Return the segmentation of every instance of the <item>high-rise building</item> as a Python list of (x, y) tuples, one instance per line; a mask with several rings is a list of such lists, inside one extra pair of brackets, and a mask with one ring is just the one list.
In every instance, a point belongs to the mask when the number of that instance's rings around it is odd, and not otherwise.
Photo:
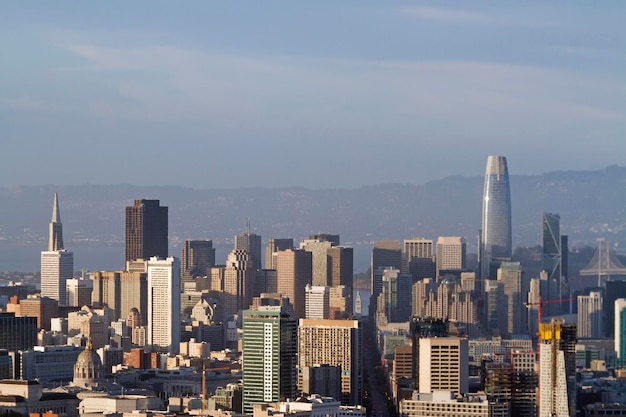
[(289, 398), (296, 398), (298, 380), (297, 375), (297, 320), (289, 315), (280, 307), (259, 307), (259, 310), (244, 310), (243, 315), (243, 412), (252, 414), (254, 404), (284, 401)]
[(226, 265), (224, 269), (223, 290), (223, 299), (224, 309), (227, 314), (237, 314), (238, 312), (249, 308), (253, 297), (258, 294), (254, 294), (254, 281), (256, 274), (254, 263), (251, 259), (251, 254), (244, 250), (234, 250), (228, 255)]
[[(547, 280), (542, 297), (544, 301), (566, 298), (567, 290), (566, 278), (564, 272), (564, 261), (567, 262), (567, 257), (564, 251), (567, 251), (567, 238), (560, 235), (560, 215), (556, 214), (544, 212), (542, 223), (542, 248), (543, 268), (547, 274)], [(567, 311), (565, 303), (553, 303), (545, 304), (546, 316), (558, 315)], [(565, 242), (565, 248), (561, 247)]]
[[(539, 417), (568, 417), (576, 415), (575, 366), (575, 351), (576, 329), (575, 325), (566, 325), (561, 319), (554, 319), (549, 323), (540, 323), (539, 338), (540, 342), (539, 409)], [(569, 364), (570, 360), (574, 363), (573, 376)], [(570, 390), (573, 381), (573, 391)]]
[(501, 300), (504, 304), (503, 309), (506, 313), (505, 319), (506, 327), (500, 329), (502, 333), (507, 335), (520, 334), (526, 331), (527, 327), (522, 295), (522, 275), (523, 273), (520, 262), (503, 262), (498, 269), (497, 274), (497, 281), (502, 283), (502, 291), (505, 298)]
[(441, 275), (443, 271), (463, 271), (466, 267), (466, 246), (465, 237), (447, 236), (445, 237), (438, 237), (436, 245), (436, 260), (437, 278)]
[(340, 244), (340, 234), (318, 233), (317, 234), (313, 234), (309, 235), (309, 240), (313, 240), (331, 242), (333, 246), (339, 246)]
[(412, 349), (413, 365), (413, 369), (412, 374), (414, 389), (419, 392), (423, 392), (420, 387), (420, 378), (419, 380), (420, 371), (419, 348), (420, 340), (424, 338), (443, 337), (447, 337), (450, 335), (449, 330), (449, 323), (447, 319), (418, 316), (414, 316), (411, 320)]
[(419, 340), (419, 392), (429, 393), (435, 390), (453, 391), (457, 394), (463, 394), (468, 392), (469, 386), (469, 360), (468, 341), (466, 338), (454, 337), (436, 337), (432, 338), (423, 338)]
[(591, 291), (589, 295), (578, 296), (577, 298), (578, 308), (577, 335), (581, 338), (601, 338), (603, 335), (603, 299), (601, 293), (598, 291)]
[(28, 316), (16, 317), (14, 313), (0, 313), (0, 349), (4, 349), (12, 351), (32, 349), (37, 343), (37, 318)]
[(93, 282), (93, 288), (91, 301), (92, 305), (97, 307), (106, 305), (113, 312), (112, 320), (125, 319), (132, 310), (136, 309), (145, 325), (148, 321), (148, 281), (146, 272), (105, 271), (91, 273), (91, 278)]
[(93, 282), (91, 279), (79, 278), (74, 278), (66, 280), (66, 302), (67, 306), (82, 307), (80, 306), (91, 304), (92, 293), (93, 289)]
[(294, 248), (294, 240), (291, 238), (275, 238), (269, 240), (266, 247), (265, 254), (265, 268), (276, 270), (276, 265), (275, 256), (276, 252), (283, 250), (292, 249)]
[(20, 316), (37, 317), (37, 325), (39, 329), (51, 330), (51, 319), (58, 316), (58, 302), (47, 297), (43, 297), (36, 295), (29, 295), (26, 299), (20, 300), (19, 307), (20, 305), (19, 313), (15, 316)]
[(215, 264), (215, 249), (212, 244), (212, 240), (185, 240), (182, 247), (180, 260), (181, 264), (181, 283), (183, 287), (187, 283), (193, 282), (194, 278), (199, 277), (210, 276), (211, 269)]
[(126, 225), (126, 235), (125, 239), (126, 245), (126, 261), (132, 261), (138, 259), (147, 259), (154, 256), (164, 258), (168, 257), (168, 207), (160, 206), (160, 200), (154, 200), (138, 199), (134, 201), (134, 205), (126, 207), (125, 211)]
[(234, 239), (234, 250), (240, 250), (247, 251), (250, 255), (250, 260), (254, 263), (253, 268), (256, 269), (262, 269), (262, 256), (263, 258), (261, 242), (261, 236), (251, 232), (249, 220), (246, 224), (246, 232), (235, 236)]
[(170, 257), (163, 259), (156, 257), (151, 257), (148, 261), (148, 311), (147, 334), (147, 344), (155, 351), (176, 355), (179, 349), (180, 341), (180, 266), (178, 258)]
[(404, 239), (404, 252), (408, 261), (415, 257), (420, 258), (431, 258), (433, 255), (433, 241), (430, 239), (421, 238), (416, 237), (411, 239)]
[(41, 251), (41, 295), (58, 301), (60, 306), (65, 306), (67, 302), (66, 297), (66, 281), (73, 277), (73, 253), (66, 250), (63, 245), (62, 229), (57, 192), (54, 195), (52, 218), (49, 227), (48, 251)]
[(603, 300), (605, 328), (605, 335), (610, 338), (616, 336), (614, 332), (615, 328), (615, 323), (614, 321), (616, 316), (615, 301), (620, 298), (626, 298), (626, 281), (608, 279), (605, 283), (605, 288)]
[(382, 291), (377, 300), (377, 321), (384, 316), (386, 323), (395, 323), (408, 321), (411, 315), (411, 301), (413, 278), (407, 274), (401, 274), (399, 270), (395, 269), (385, 269), (382, 278)]
[[(338, 320), (300, 319), (298, 330), (298, 369), (303, 369), (317, 364), (341, 367), (341, 385), (342, 397), (338, 399), (345, 405), (362, 404), (363, 384), (362, 330), (359, 320)], [(303, 388), (302, 379), (299, 379), (299, 386)]]
[(354, 273), (353, 268), (353, 260), (354, 256), (352, 247), (339, 246), (335, 246), (327, 249), (328, 269), (328, 286), (335, 287), (343, 285), (352, 289), (353, 287), (353, 277)]
[(400, 270), (402, 266), (402, 251), (400, 242), (395, 240), (379, 240), (375, 242), (371, 257), (371, 274), (372, 272), (371, 283), (372, 299), (374, 302), (369, 305), (375, 304), (375, 301), (382, 290), (382, 271), (385, 269), (396, 269)]
[(495, 272), (491, 264), (500, 260), (510, 260), (512, 253), (511, 203), (509, 177), (506, 157), (500, 156), (489, 156), (487, 161), (484, 186), (480, 254), (480, 260), (481, 278), (495, 279)]
[(312, 285), (319, 286), (330, 286), (329, 279), (330, 272), (328, 250), (334, 246), (332, 242), (324, 240), (306, 239), (301, 242), (300, 249), (310, 252), (312, 256)]
[(615, 325), (614, 334), (614, 343), (617, 360), (617, 366), (622, 366), (626, 365), (626, 298), (620, 298), (614, 301), (614, 321)]
[(297, 318), (304, 318), (306, 313), (305, 292), (306, 285), (312, 283), (312, 253), (304, 250), (286, 250), (277, 252), (277, 292), (283, 296), (288, 297), (294, 308), (294, 313)]
[(306, 306), (306, 319), (328, 319), (330, 314), (330, 287), (322, 286), (312, 286), (307, 284), (305, 288)]

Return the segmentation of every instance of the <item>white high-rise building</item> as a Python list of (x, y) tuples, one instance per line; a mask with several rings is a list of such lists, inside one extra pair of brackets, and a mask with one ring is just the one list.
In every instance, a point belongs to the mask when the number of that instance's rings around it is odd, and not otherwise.
[(307, 284), (305, 288), (306, 318), (311, 319), (326, 319), (330, 318), (330, 287), (324, 286), (312, 286)]
[(578, 296), (578, 337), (583, 338), (598, 338), (602, 337), (603, 323), (602, 317), (603, 309), (603, 300), (600, 292), (596, 291), (592, 291), (588, 296)]
[(413, 257), (422, 258), (431, 258), (433, 255), (433, 240), (419, 237), (409, 239), (404, 239), (404, 250), (406, 257), (407, 261), (410, 261)]
[(52, 218), (49, 227), (49, 238), (47, 251), (41, 251), (41, 296), (50, 298), (58, 301), (60, 306), (67, 306), (66, 293), (66, 280), (73, 278), (73, 253), (64, 249), (62, 234), (62, 226), (59, 209), (57, 192), (54, 195)]
[(462, 270), (466, 268), (466, 245), (465, 238), (453, 236), (442, 236), (437, 239), (436, 248), (436, 261), (437, 275), (439, 275), (441, 270)]
[(567, 383), (565, 356), (565, 351), (559, 348), (561, 335), (561, 323), (554, 320), (550, 324), (544, 323), (540, 323), (540, 346), (539, 405), (539, 417), (569, 417)]
[(174, 355), (178, 353), (180, 341), (180, 264), (178, 259), (173, 257), (164, 258), (152, 257), (148, 261), (147, 267), (148, 271), (148, 316), (147, 343), (153, 350)]
[(468, 341), (466, 338), (454, 337), (435, 337), (431, 338), (420, 338), (418, 351), (419, 355), (417, 359), (419, 362), (419, 392), (429, 393), (436, 390), (452, 391), (457, 394), (463, 394), (469, 392), (469, 358)]

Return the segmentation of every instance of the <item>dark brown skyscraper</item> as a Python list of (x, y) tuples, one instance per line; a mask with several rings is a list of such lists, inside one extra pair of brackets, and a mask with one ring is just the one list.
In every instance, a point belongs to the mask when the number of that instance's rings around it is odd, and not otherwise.
[(138, 259), (147, 259), (152, 256), (156, 256), (164, 258), (168, 257), (168, 207), (160, 206), (159, 200), (149, 200), (139, 199), (134, 201), (134, 205), (126, 208), (126, 261)]

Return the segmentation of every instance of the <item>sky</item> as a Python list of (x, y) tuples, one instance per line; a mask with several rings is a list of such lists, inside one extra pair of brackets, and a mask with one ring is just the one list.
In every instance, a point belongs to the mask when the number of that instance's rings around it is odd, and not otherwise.
[(612, 164), (624, 165), (626, 137), (626, 2), (474, 1), (470, 2), (272, 1), (252, 2), (172, 1), (59, 1), (6, 2), (0, 16), (0, 186), (58, 184), (88, 184), (183, 185), (195, 188), (280, 187), (347, 188), (386, 183), (418, 184), (452, 175), (483, 175), (488, 155), (507, 155), (510, 174), (538, 174), (551, 171), (601, 169)]

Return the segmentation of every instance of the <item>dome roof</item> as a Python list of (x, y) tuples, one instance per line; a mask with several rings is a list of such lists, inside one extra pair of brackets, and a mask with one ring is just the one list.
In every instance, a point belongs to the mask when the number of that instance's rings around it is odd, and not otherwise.
[(456, 278), (453, 276), (447, 275), (449, 276), (445, 276), (441, 281), (441, 285), (454, 286), (456, 286), (457, 282)]
[(93, 350), (93, 346), (90, 339), (84, 351), (80, 353), (74, 366), (74, 384), (86, 388), (95, 387), (102, 381), (103, 373), (103, 366), (99, 355)]

